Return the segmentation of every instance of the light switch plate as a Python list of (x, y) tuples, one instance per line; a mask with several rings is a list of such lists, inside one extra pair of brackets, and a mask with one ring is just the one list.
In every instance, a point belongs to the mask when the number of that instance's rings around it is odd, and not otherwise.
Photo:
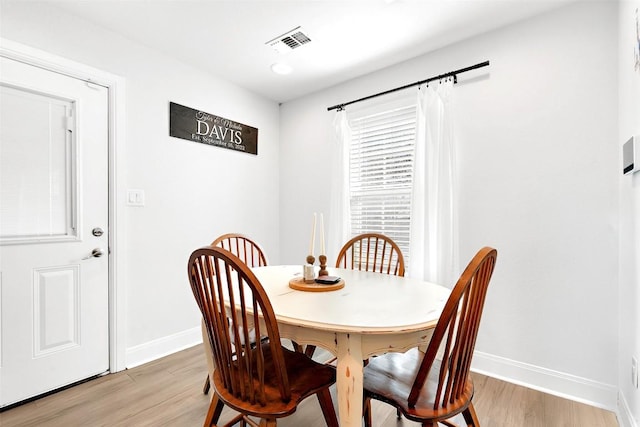
[(128, 189), (127, 192), (127, 206), (134, 206), (141, 207), (145, 205), (145, 195), (143, 190), (135, 189)]

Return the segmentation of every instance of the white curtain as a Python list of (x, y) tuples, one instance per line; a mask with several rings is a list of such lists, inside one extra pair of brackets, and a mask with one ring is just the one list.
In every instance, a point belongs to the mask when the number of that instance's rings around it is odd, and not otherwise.
[(349, 150), (351, 142), (351, 130), (349, 125), (346, 110), (337, 111), (334, 119), (335, 149), (336, 157), (332, 163), (331, 172), (331, 201), (329, 215), (326, 219), (327, 233), (326, 249), (327, 249), (328, 264), (332, 266), (342, 246), (350, 237), (351, 233), (350, 218), (351, 218), (349, 192)]
[(407, 275), (447, 286), (453, 286), (459, 274), (457, 197), (454, 141), (453, 134), (452, 99), (453, 79), (447, 79), (437, 83), (432, 83), (418, 89), (416, 143), (411, 221), (410, 257)]

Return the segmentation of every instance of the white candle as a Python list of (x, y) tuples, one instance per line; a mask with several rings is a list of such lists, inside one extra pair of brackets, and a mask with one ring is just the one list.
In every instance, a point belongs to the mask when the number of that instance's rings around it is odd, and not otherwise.
[(314, 213), (313, 216), (312, 232), (311, 236), (311, 240), (310, 245), (309, 254), (313, 256), (314, 252), (315, 241), (316, 221), (316, 213)]
[(320, 216), (321, 220), (321, 251), (320, 255), (325, 255), (326, 257), (325, 246), (325, 236), (324, 225), (323, 214), (322, 212)]

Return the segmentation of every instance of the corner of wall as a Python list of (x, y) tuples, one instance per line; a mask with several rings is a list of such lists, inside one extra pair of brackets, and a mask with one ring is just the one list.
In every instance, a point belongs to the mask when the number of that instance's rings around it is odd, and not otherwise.
[[(619, 223), (619, 291), (618, 366), (618, 411), (620, 425), (624, 427), (638, 427), (640, 416), (640, 391), (632, 386), (630, 379), (630, 360), (632, 356), (640, 357), (640, 287), (640, 226), (638, 221), (640, 210), (640, 175), (636, 174), (623, 176), (619, 175), (620, 196)], [(640, 135), (640, 123), (638, 119), (640, 112), (640, 40), (638, 40), (640, 5), (640, 0), (617, 1), (618, 7), (618, 144), (617, 148), (621, 151), (622, 144), (632, 135)]]
[(638, 427), (638, 424), (634, 418), (629, 405), (622, 391), (619, 391), (618, 396), (617, 416), (618, 422), (621, 427)]

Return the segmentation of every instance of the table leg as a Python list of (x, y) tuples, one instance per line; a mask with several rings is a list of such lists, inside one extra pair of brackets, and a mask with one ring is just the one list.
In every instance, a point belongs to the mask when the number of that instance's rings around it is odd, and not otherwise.
[(363, 388), (363, 358), (361, 336), (347, 333), (339, 333), (337, 336), (337, 369), (336, 373), (337, 377), (338, 416), (341, 427), (354, 427), (362, 425)]

